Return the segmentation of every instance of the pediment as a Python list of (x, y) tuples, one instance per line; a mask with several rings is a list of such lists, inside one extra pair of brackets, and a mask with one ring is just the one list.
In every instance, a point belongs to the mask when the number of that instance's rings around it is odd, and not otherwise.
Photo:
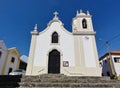
[(17, 48), (16, 47), (14, 48), (9, 48), (8, 51), (10, 53), (12, 53), (18, 56), (19, 58), (20, 56), (20, 54)]

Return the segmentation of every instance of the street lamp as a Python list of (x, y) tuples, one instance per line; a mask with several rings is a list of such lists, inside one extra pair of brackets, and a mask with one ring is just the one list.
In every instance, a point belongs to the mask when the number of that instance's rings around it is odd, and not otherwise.
[(110, 67), (112, 74), (111, 78), (115, 78), (116, 76), (116, 72), (115, 72), (112, 60), (112, 58), (110, 50), (109, 42), (107, 41), (105, 41), (101, 39), (98, 40), (103, 41), (104, 41), (108, 52), (109, 57), (108, 55), (108, 59), (110, 66)]

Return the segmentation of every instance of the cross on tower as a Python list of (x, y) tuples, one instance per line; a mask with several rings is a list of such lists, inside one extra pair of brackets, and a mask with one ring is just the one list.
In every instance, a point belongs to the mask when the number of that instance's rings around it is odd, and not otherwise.
[(59, 13), (55, 11), (53, 14), (55, 15), (56, 18)]

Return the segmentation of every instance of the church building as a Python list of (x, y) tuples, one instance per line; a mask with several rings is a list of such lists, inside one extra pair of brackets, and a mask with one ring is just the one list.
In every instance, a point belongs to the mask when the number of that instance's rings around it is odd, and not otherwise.
[(26, 75), (32, 75), (51, 74), (63, 74), (69, 76), (101, 76), (101, 69), (99, 65), (98, 55), (96, 46), (95, 35), (96, 33), (93, 28), (91, 16), (89, 12), (85, 13), (80, 10), (80, 13), (78, 10), (75, 17), (73, 18), (72, 23), (72, 32), (67, 31), (58, 16), (58, 13), (56, 12), (53, 14), (55, 15), (52, 20), (48, 23), (47, 27), (41, 32), (38, 32), (38, 29), (36, 24), (34, 28), (34, 29), (31, 33), (32, 36), (31, 41), (29, 56), (27, 68)]

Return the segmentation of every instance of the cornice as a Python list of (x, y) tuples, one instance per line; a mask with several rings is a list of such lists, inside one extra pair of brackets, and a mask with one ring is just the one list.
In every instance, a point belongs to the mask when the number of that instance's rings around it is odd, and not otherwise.
[(29, 32), (33, 35), (39, 35), (39, 32), (35, 31), (34, 31)]
[(89, 31), (78, 31), (80, 32), (76, 31), (78, 32), (73, 32), (73, 35), (95, 35), (96, 33), (97, 32)]

